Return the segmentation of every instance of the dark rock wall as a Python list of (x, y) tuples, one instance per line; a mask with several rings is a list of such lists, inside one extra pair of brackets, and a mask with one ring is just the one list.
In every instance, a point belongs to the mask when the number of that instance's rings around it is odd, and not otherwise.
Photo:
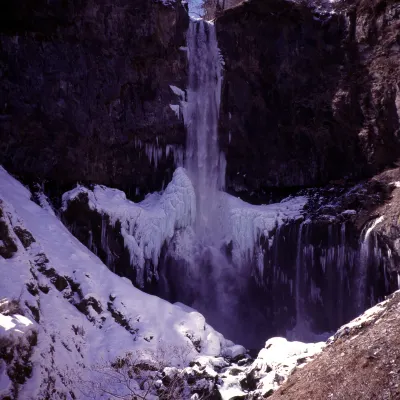
[[(22, 177), (44, 179), (69, 184), (78, 180), (105, 184), (125, 190), (129, 197), (160, 189), (169, 178), (178, 158), (182, 159), (185, 142), (185, 131), (182, 116), (177, 116), (169, 106), (180, 102), (168, 85), (186, 89), (187, 55), (184, 49), (188, 15), (179, 1), (168, 6), (154, 0), (107, 0), (27, 1), (17, 0), (2, 8), (0, 16), (0, 163)], [(348, 0), (338, 3), (334, 14), (317, 12), (308, 6), (282, 0), (251, 0), (224, 12), (217, 20), (218, 40), (225, 62), (225, 70), (220, 119), (220, 143), (227, 156), (227, 186), (230, 191), (262, 192), (271, 188), (288, 188), (319, 185), (344, 176), (364, 177), (392, 164), (399, 157), (400, 71), (400, 4), (394, 0)]]
[(221, 145), (227, 154), (227, 170), (228, 188), (233, 191), (258, 190), (267, 187), (290, 187), (319, 185), (346, 175), (356, 177), (367, 176), (392, 163), (399, 156), (400, 78), (400, 5), (397, 1), (365, 0), (341, 2), (335, 14), (321, 14), (304, 5), (278, 0), (252, 0), (224, 12), (217, 20), (218, 41), (225, 61), (225, 69), (220, 120)]
[[(166, 154), (165, 144), (184, 146), (185, 134), (183, 120), (172, 111), (168, 104), (178, 104), (179, 100), (168, 85), (186, 88), (187, 54), (179, 48), (186, 45), (185, 34), (188, 23), (188, 14), (179, 1), (168, 6), (154, 0), (69, 0), (65, 1), (17, 0), (1, 7), (0, 20), (0, 160), (11, 172), (32, 178), (43, 178), (60, 182), (92, 181), (123, 188), (134, 193), (136, 188), (143, 193), (160, 188), (164, 179), (168, 179), (174, 168), (173, 150)], [(148, 154), (158, 153), (160, 159), (158, 169)]]

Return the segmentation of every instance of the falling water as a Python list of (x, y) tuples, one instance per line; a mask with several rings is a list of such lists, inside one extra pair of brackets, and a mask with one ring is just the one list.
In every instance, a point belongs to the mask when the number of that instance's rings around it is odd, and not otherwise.
[(180, 292), (192, 292), (186, 298), (192, 297), (191, 306), (206, 315), (207, 319), (214, 327), (223, 332), (228, 331), (237, 338), (238, 332), (245, 331), (249, 336), (246, 319), (255, 319), (254, 313), (249, 314), (246, 306), (240, 299), (241, 293), (246, 293), (247, 276), (239, 276), (240, 272), (236, 270), (227, 257), (223, 234), (220, 222), (221, 214), (218, 208), (221, 197), (220, 191), (224, 189), (226, 160), (223, 153), (219, 151), (218, 136), (218, 125), (222, 78), (222, 60), (218, 46), (215, 27), (212, 23), (201, 20), (191, 20), (187, 34), (187, 41), (189, 64), (189, 78), (187, 94), (187, 102), (184, 113), (184, 118), (187, 131), (185, 166), (196, 192), (196, 220), (192, 242), (190, 267), (185, 270), (187, 275), (185, 287)]
[(197, 204), (197, 212), (196, 235), (207, 237), (206, 231), (210, 233), (215, 211), (218, 189), (223, 189), (225, 177), (225, 167), (226, 163), (223, 154), (219, 152), (218, 139), (218, 124), (221, 90), (222, 74), (221, 59), (217, 42), (215, 26), (208, 22), (201, 20), (191, 20), (187, 35), (187, 39), (189, 63), (189, 80), (186, 112), (185, 113), (185, 122), (187, 129), (186, 158), (186, 167), (196, 190)]
[(296, 262), (295, 300), (296, 306), (296, 326), (299, 327), (300, 323), (304, 321), (303, 297), (302, 288), (302, 283), (304, 278), (302, 268), (302, 252), (303, 248), (302, 237), (304, 223), (302, 222), (299, 228), (297, 241)]
[(309, 246), (307, 242), (308, 236), (308, 230), (310, 221), (306, 221), (301, 223), (298, 230), (296, 255), (295, 274), (295, 301), (296, 323), (293, 329), (286, 333), (289, 339), (297, 340), (312, 341), (315, 336), (311, 331), (307, 313), (305, 309), (305, 301), (308, 295), (310, 295), (307, 283), (307, 268), (306, 260), (310, 258), (313, 259), (313, 250), (312, 246)]

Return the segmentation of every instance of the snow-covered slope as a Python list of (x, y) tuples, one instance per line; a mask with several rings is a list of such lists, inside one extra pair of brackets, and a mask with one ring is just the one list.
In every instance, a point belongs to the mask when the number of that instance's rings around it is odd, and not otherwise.
[[(195, 311), (178, 305), (174, 305), (136, 289), (128, 280), (115, 275), (94, 255), (76, 239), (71, 234), (56, 217), (30, 200), (32, 194), (0, 166), (0, 298), (8, 300), (18, 299), (26, 318), (30, 319), (29, 330), (37, 332), (37, 341), (32, 340), (27, 361), (31, 366), (31, 371), (26, 373), (24, 384), (16, 385), (9, 377), (10, 365), (0, 358), (0, 397), (17, 390), (20, 399), (61, 399), (83, 398), (71, 377), (79, 376), (88, 380), (92, 379), (90, 366), (101, 361), (111, 361), (127, 352), (142, 349), (172, 348), (190, 346), (189, 358), (199, 354), (219, 355), (224, 348), (233, 345), (207, 324), (203, 316)], [(191, 210), (173, 203), (174, 199), (168, 198), (168, 188), (160, 202), (170, 212), (170, 207), (175, 208), (174, 221), (170, 225), (160, 222), (161, 229), (169, 235), (177, 224), (185, 218), (190, 222)], [(0, 340), (16, 330), (6, 328), (21, 317), (7, 317), (0, 313), (3, 328), (0, 332)], [(172, 353), (169, 358), (171, 365), (179, 362)], [(115, 198), (104, 198), (104, 202), (112, 204)], [(105, 194), (98, 188), (97, 195)], [(150, 206), (146, 212), (152, 213)]]

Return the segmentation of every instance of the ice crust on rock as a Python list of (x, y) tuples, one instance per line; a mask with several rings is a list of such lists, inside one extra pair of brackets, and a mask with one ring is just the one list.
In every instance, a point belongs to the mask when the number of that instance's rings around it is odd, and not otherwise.
[(111, 189), (104, 186), (96, 185), (92, 191), (82, 186), (79, 186), (63, 195), (63, 208), (67, 208), (68, 202), (74, 200), (79, 194), (87, 194), (89, 201), (89, 207), (99, 213), (108, 215), (113, 226), (119, 220), (121, 224), (121, 233), (123, 237), (125, 246), (129, 250), (131, 265), (137, 272), (137, 284), (142, 287), (144, 283), (144, 270), (147, 262), (151, 262), (157, 278), (157, 268), (162, 246), (173, 237), (175, 231), (192, 225), (195, 219), (196, 211), (196, 203), (194, 189), (184, 169), (179, 167), (174, 173), (172, 180), (161, 196), (155, 195), (150, 195), (142, 203), (135, 203), (126, 199), (125, 193), (116, 189)]
[(252, 205), (226, 193), (220, 193), (220, 207), (222, 218), (221, 224), (223, 228), (223, 235), (227, 243), (232, 242), (233, 248), (233, 260), (235, 264), (242, 265), (252, 260), (261, 237), (272, 238), (271, 245), (273, 240), (272, 232), (281, 225), (287, 221), (295, 219), (300, 216), (303, 208), (307, 201), (306, 197), (302, 196), (287, 198), (278, 203), (266, 205)]
[[(125, 246), (129, 250), (131, 266), (137, 271), (137, 284), (143, 287), (146, 268), (149, 276), (159, 277), (157, 267), (163, 245), (174, 241), (170, 255), (193, 263), (194, 248), (198, 239), (195, 231), (196, 209), (198, 200), (193, 186), (185, 170), (180, 167), (174, 173), (172, 180), (163, 193), (149, 194), (143, 202), (137, 203), (127, 200), (124, 192), (98, 185), (92, 190), (79, 186), (63, 195), (63, 208), (67, 209), (69, 202), (74, 200), (81, 194), (86, 194), (88, 198), (88, 206), (102, 215), (107, 215), (113, 227), (118, 220), (121, 224), (121, 232)], [(209, 244), (217, 248), (227, 244), (232, 244), (232, 260), (234, 265), (241, 267), (258, 258), (262, 272), (263, 256), (260, 244), (260, 237), (269, 238), (272, 246), (274, 229), (286, 222), (301, 217), (302, 209), (308, 198), (301, 196), (288, 198), (282, 202), (268, 205), (252, 205), (226, 193), (217, 191), (215, 195), (216, 211), (215, 216), (207, 225), (208, 235), (207, 240)]]

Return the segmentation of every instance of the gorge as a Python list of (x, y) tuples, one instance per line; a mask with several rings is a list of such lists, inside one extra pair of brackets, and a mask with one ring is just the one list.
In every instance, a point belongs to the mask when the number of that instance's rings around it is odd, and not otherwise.
[[(239, 362), (245, 347), (253, 355), (263, 348), (265, 341), (276, 336), (308, 343), (326, 341), (336, 330), (399, 289), (400, 275), (400, 170), (397, 163), (400, 155), (400, 4), (394, 0), (346, 0), (326, 3), (277, 0), (248, 0), (220, 12), (213, 22), (189, 17), (186, 3), (179, 0), (58, 1), (44, 2), (33, 0), (3, 10), (0, 20), (0, 163), (5, 167), (0, 170), (0, 252), (4, 278), (11, 265), (14, 272), (0, 286), (0, 299), (16, 297), (22, 284), (21, 301), (44, 340), (40, 346), (52, 347), (52, 334), (61, 345), (50, 351), (54, 365), (71, 353), (67, 369), (82, 361), (83, 369), (93, 360), (89, 336), (100, 354), (115, 357), (132, 346), (156, 347), (160, 340), (189, 344), (191, 356), (226, 357), (232, 363)], [(63, 336), (64, 325), (55, 319), (51, 304), (57, 304), (65, 320), (74, 322), (72, 338)], [(249, 374), (240, 383), (240, 396), (253, 396)], [(236, 399), (225, 380), (215, 398)], [(60, 366), (56, 386), (69, 388)], [(201, 392), (193, 388), (180, 398), (188, 399)], [(77, 324), (88, 333), (79, 339)], [(111, 344), (106, 344), (110, 331), (114, 336)], [(0, 384), (5, 370), (0, 362)], [(39, 388), (50, 387), (50, 377)], [(25, 190), (10, 174), (30, 189)]]
[[(378, 240), (373, 230), (384, 217), (367, 223), (360, 229), (354, 225), (355, 210), (344, 209), (340, 213), (316, 216), (301, 210), (311, 196), (296, 196), (286, 201), (265, 206), (252, 206), (221, 192), (225, 185), (225, 155), (219, 149), (218, 129), (223, 63), (218, 47), (214, 25), (201, 21), (190, 21), (187, 36), (188, 68), (189, 74), (187, 91), (174, 87), (181, 99), (180, 107), (187, 130), (185, 165), (190, 182), (187, 196), (181, 194), (178, 200), (188, 212), (185, 222), (175, 221), (176, 233), (172, 228), (154, 243), (151, 238), (164, 230), (158, 219), (154, 230), (146, 230), (146, 225), (154, 223), (151, 213), (140, 221), (136, 216), (142, 207), (157, 209), (158, 205), (148, 199), (137, 205), (122, 202), (118, 207), (128, 207), (122, 214), (100, 200), (96, 188), (85, 198), (86, 189), (81, 189), (81, 198), (74, 189), (72, 196), (65, 195), (63, 217), (73, 233), (90, 248), (94, 249), (113, 271), (131, 278), (133, 282), (151, 293), (173, 302), (179, 301), (201, 311), (213, 326), (233, 340), (250, 348), (261, 346), (265, 338), (278, 335), (308, 341), (326, 338), (339, 327), (382, 299), (397, 288), (397, 276), (391, 255), (392, 249)], [(173, 200), (176, 183), (185, 173), (179, 170), (165, 193)], [(134, 274), (138, 267), (136, 247), (142, 247), (140, 272)], [(122, 233), (125, 218), (129, 222), (127, 231)], [(167, 226), (172, 225), (167, 211)], [(99, 220), (101, 220), (101, 236), (99, 230)], [(334, 206), (329, 203), (324, 209)], [(100, 215), (90, 217), (93, 212)], [(159, 204), (163, 203), (163, 193)]]

